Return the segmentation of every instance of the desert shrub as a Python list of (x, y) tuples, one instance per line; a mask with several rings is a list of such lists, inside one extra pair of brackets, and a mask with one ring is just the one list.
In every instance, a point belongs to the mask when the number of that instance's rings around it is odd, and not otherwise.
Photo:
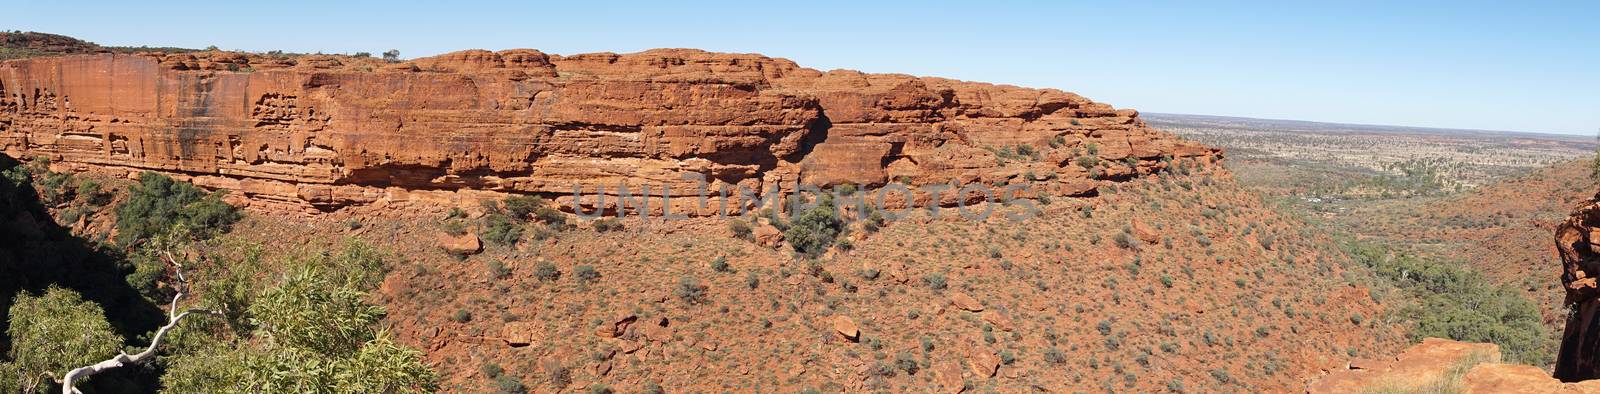
[(649, 381), (644, 384), (643, 392), (647, 394), (664, 394), (665, 390), (657, 383), (653, 381)]
[(732, 272), (725, 256), (719, 256), (712, 261), (710, 265), (713, 270), (720, 273)]
[(1048, 363), (1055, 364), (1063, 364), (1068, 361), (1068, 357), (1061, 349), (1054, 347), (1050, 347), (1044, 352), (1043, 357)]
[(908, 375), (914, 375), (919, 371), (920, 367), (915, 357), (909, 352), (897, 352), (894, 361), (895, 366), (906, 373)]
[(1038, 153), (1031, 145), (1020, 144), (1015, 146), (1015, 151), (1018, 156), (1023, 156), (1037, 160), (1038, 158)]
[(75, 186), (75, 193), (79, 199), (92, 206), (103, 206), (111, 202), (112, 194), (103, 190), (101, 184), (97, 181), (90, 179), (80, 179)]
[(729, 228), (735, 238), (746, 240), (752, 240), (753, 229), (750, 224), (751, 223), (738, 219), (734, 219), (729, 222)]
[(511, 275), (511, 269), (507, 267), (504, 263), (499, 260), (488, 260), (486, 266), (492, 278), (497, 279), (503, 279)]
[(500, 376), (505, 370), (499, 365), (491, 362), (486, 362), (480, 366), (480, 371), (486, 376), (492, 379)]
[(1220, 383), (1225, 384), (1231, 383), (1233, 379), (1230, 373), (1225, 369), (1220, 368), (1216, 369), (1212, 369), (1209, 373), (1216, 381)]
[(599, 272), (592, 265), (578, 265), (573, 268), (573, 276), (581, 283), (590, 283), (600, 278), (601, 276)]
[(512, 196), (501, 201), (501, 205), (506, 213), (516, 220), (523, 221), (530, 219), (535, 211), (539, 208), (545, 206), (546, 202), (543, 198), (535, 196)]
[(797, 251), (809, 257), (819, 256), (834, 244), (844, 223), (839, 218), (831, 195), (823, 194), (819, 199), (818, 204), (802, 212), (790, 221), (788, 228), (785, 232), (785, 238), (793, 247)]
[(507, 375), (498, 375), (493, 378), (496, 392), (500, 394), (527, 394), (528, 390), (522, 381), (514, 377)]
[(129, 190), (128, 198), (116, 208), (117, 220), (117, 242), (127, 245), (157, 235), (179, 225), (185, 231), (187, 236), (197, 239), (204, 239), (226, 231), (243, 216), (237, 209), (221, 201), (219, 192), (208, 194), (191, 184), (176, 181), (166, 176), (151, 172), (140, 174), (140, 182)]
[(1134, 249), (1136, 246), (1133, 236), (1127, 231), (1123, 231), (1113, 235), (1113, 240), (1118, 247), (1126, 249)]
[(1099, 163), (1099, 159), (1094, 156), (1080, 156), (1074, 159), (1074, 163), (1080, 167), (1087, 170), (1096, 167)]
[(37, 188), (43, 198), (43, 201), (50, 204), (58, 204), (68, 202), (75, 198), (74, 189), (67, 186), (72, 182), (73, 176), (68, 173), (53, 172), (46, 170), (37, 182)]
[(554, 281), (559, 279), (560, 273), (554, 264), (546, 261), (547, 262), (541, 262), (535, 265), (533, 273), (534, 277), (541, 281)]
[(753, 272), (747, 274), (745, 281), (748, 288), (755, 289), (759, 286), (760, 280), (758, 276)]
[(568, 367), (558, 361), (551, 360), (546, 362), (542, 366), (547, 380), (553, 385), (559, 388), (567, 386), (571, 383), (571, 373)]
[(501, 245), (513, 245), (521, 238), (523, 231), (523, 226), (504, 213), (492, 213), (485, 216), (484, 215), (480, 237), (489, 242)]
[(453, 236), (461, 236), (467, 234), (467, 228), (466, 223), (460, 220), (447, 220), (441, 224), (441, 229), (446, 233)]
[(924, 277), (924, 283), (934, 290), (944, 290), (947, 286), (947, 278), (941, 273), (933, 273)]
[(595, 220), (592, 224), (594, 229), (598, 232), (609, 232), (620, 231), (625, 229), (619, 219), (613, 218), (603, 218)]
[(683, 276), (679, 281), (677, 285), (674, 289), (674, 294), (681, 300), (687, 303), (696, 304), (704, 302), (705, 296), (706, 288), (699, 279), (689, 276)]

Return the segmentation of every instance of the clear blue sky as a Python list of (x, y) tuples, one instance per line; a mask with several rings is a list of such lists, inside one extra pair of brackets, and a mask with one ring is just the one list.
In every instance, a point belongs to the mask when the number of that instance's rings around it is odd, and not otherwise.
[(629, 52), (658, 47), (688, 47), (730, 52), (754, 52), (791, 59), (811, 68), (893, 72), (1063, 89), (1116, 105), (1145, 111), (1399, 125), (1590, 134), (1600, 129), (1600, 1), (1532, 3), (1462, 1), (1405, 3), (1344, 1), (1297, 4), (1230, 2), (1214, 4), (1091, 2), (883, 2), (792, 1), (774, 5), (739, 1), (678, 5), (663, 1), (628, 4), (440, 1), (417, 5), (388, 1), (169, 2), (160, 6), (114, 2), (21, 2), (0, 11), (0, 28), (67, 34), (106, 45), (218, 46), (225, 49), (342, 52), (399, 50), (408, 58), (470, 48), (536, 48), (552, 53)]

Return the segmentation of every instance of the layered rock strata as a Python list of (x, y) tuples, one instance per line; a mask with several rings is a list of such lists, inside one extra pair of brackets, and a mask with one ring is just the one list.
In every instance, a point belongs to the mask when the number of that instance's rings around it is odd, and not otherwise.
[[(1135, 110), (1117, 109), (1067, 92), (889, 74), (812, 70), (781, 58), (666, 48), (631, 54), (602, 53), (559, 56), (528, 49), (497, 51), (470, 50), (399, 63), (345, 56), (267, 56), (224, 52), (74, 55), (0, 62), (0, 150), (17, 158), (49, 157), (61, 166), (87, 170), (156, 171), (178, 175), (206, 187), (232, 190), (234, 199), (253, 206), (320, 212), (356, 205), (421, 200), (465, 204), (484, 193), (538, 194), (570, 203), (575, 187), (583, 190), (582, 208), (615, 210), (619, 186), (687, 198), (708, 188), (713, 202), (702, 208), (695, 198), (671, 199), (673, 214), (715, 214), (718, 190), (791, 191), (801, 184), (922, 185), (942, 184), (1027, 185), (1027, 194), (1086, 195), (1102, 183), (1151, 174), (1178, 165), (1209, 166), (1220, 158), (1220, 152), (1147, 127)], [(966, 198), (953, 191), (915, 194), (905, 203), (947, 203)]]

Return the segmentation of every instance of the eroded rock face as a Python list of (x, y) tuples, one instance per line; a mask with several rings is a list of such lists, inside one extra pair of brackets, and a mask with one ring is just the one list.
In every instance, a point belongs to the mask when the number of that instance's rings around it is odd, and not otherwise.
[[(575, 186), (586, 195), (616, 195), (623, 184), (636, 196), (647, 185), (657, 197), (665, 185), (675, 197), (696, 195), (702, 178), (713, 196), (708, 208), (689, 198), (672, 199), (672, 213), (711, 214), (717, 208), (715, 191), (739, 185), (751, 190), (791, 191), (799, 184), (925, 185), (946, 183), (1031, 184), (1035, 193), (1074, 194), (1090, 192), (1095, 184), (1149, 174), (1179, 163), (1207, 166), (1219, 158), (1218, 151), (1148, 128), (1133, 110), (1113, 108), (1064, 91), (848, 71), (821, 72), (767, 56), (668, 49), (621, 55), (605, 53), (558, 56), (522, 48), (497, 52), (470, 50), (394, 64), (371, 59), (336, 56), (273, 57), (221, 52), (181, 54), (101, 54), (15, 60), (0, 63), (0, 150), (17, 157), (45, 156), (81, 169), (159, 171), (182, 176), (202, 186), (235, 190), (234, 197), (252, 205), (319, 212), (353, 205), (418, 200), (466, 205), (483, 193), (539, 194), (569, 203)], [(615, 198), (583, 198), (584, 208), (617, 209)], [(951, 193), (913, 197), (943, 204), (958, 198)]]
[(1596, 283), (1600, 275), (1600, 223), (1600, 200), (1599, 194), (1559, 226), (1555, 235), (1557, 250), (1563, 263), (1561, 277), (1566, 293), (1565, 306), (1571, 309), (1563, 334), (1555, 368), (1554, 376), (1563, 381), (1572, 382), (1600, 378), (1600, 314), (1600, 284)]

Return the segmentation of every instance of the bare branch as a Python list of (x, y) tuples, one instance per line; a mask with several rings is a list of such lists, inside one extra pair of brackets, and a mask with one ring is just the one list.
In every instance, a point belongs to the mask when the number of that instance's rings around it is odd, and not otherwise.
[(200, 309), (190, 309), (179, 313), (177, 306), (184, 293), (185, 280), (182, 274), (182, 266), (170, 254), (164, 252), (167, 261), (174, 266), (179, 280), (176, 292), (170, 304), (168, 323), (159, 328), (146, 349), (138, 353), (132, 355), (122, 352), (110, 359), (87, 366), (77, 368), (67, 372), (63, 378), (58, 381), (62, 384), (62, 394), (82, 394), (74, 385), (78, 380), (86, 378), (108, 370), (131, 364), (140, 363), (153, 359), (162, 339), (184, 318), (193, 313), (215, 315), (222, 315), (219, 311)]

